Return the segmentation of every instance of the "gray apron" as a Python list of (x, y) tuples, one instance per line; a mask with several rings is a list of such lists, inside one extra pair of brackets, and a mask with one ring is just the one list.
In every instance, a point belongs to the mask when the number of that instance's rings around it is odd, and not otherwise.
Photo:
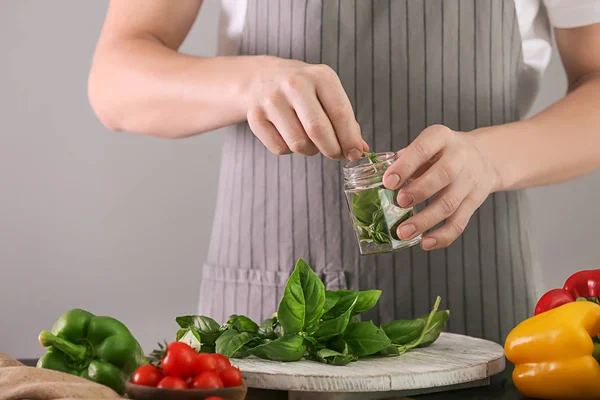
[[(418, 247), (387, 255), (360, 257), (343, 195), (341, 163), (320, 156), (307, 157), (300, 155), (276, 156), (267, 151), (245, 122), (229, 128), (223, 151), (215, 218), (208, 258), (203, 268), (198, 312), (223, 321), (232, 313), (244, 314), (258, 321), (275, 313), (286, 282), (298, 258), (305, 258), (330, 289), (383, 289), (379, 305), (363, 317), (378, 323), (400, 318), (410, 318), (426, 314), (439, 294), (443, 305), (452, 311), (447, 330), (501, 342), (514, 325), (532, 313), (532, 262), (526, 234), (526, 204), (520, 192), (504, 192), (491, 195), (471, 219), (464, 234), (448, 248), (427, 252)], [(238, 54), (251, 55), (264, 54), (326, 64), (336, 70), (352, 103), (364, 137), (374, 151), (398, 150), (408, 145), (427, 126), (440, 123), (460, 132), (517, 120), (517, 73), (522, 66), (521, 43), (513, 0), (248, 0), (247, 16)]]

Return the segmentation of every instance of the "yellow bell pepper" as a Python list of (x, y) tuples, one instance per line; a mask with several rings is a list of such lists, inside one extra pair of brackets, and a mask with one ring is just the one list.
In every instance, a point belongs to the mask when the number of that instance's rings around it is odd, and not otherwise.
[(600, 347), (594, 344), (592, 337), (597, 337), (600, 330), (600, 305), (586, 301), (578, 301), (563, 305), (532, 317), (522, 322), (513, 329), (507, 337), (504, 347), (506, 358), (515, 365), (512, 377), (514, 384), (520, 393), (528, 397), (558, 400), (600, 399), (600, 365), (594, 356)]

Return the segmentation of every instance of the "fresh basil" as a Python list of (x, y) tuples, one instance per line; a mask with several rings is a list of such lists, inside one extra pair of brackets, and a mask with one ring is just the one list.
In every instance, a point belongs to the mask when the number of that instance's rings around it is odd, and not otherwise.
[[(430, 325), (426, 331), (421, 342), (417, 347), (425, 347), (430, 345), (436, 341), (445, 328), (445, 324), (449, 318), (450, 314), (449, 310), (443, 310), (441, 311), (437, 311), (433, 316)], [(426, 320), (424, 316), (421, 320), (425, 322)]]
[(238, 353), (244, 353), (248, 350), (244, 347), (253, 341), (257, 341), (258, 337), (252, 333), (246, 332), (239, 332), (233, 329), (224, 332), (216, 341), (216, 352), (221, 354), (229, 358), (234, 357)]
[(277, 318), (269, 318), (265, 319), (258, 329), (258, 334), (260, 338), (274, 340), (278, 337), (275, 331), (277, 324)]
[(382, 328), (386, 334), (394, 344), (401, 345), (407, 344), (415, 340), (419, 337), (425, 326), (426, 320), (421, 318), (410, 320), (399, 320), (393, 321), (383, 326)]
[(324, 284), (304, 260), (299, 259), (294, 270), (287, 283), (284, 292), (283, 298), (280, 303), (278, 310), (278, 320), (282, 328), (285, 335), (295, 334), (301, 332), (304, 328), (315, 324), (321, 316), (326, 298)]
[(249, 354), (253, 355), (260, 358), (276, 361), (289, 362), (297, 361), (304, 357), (306, 351), (306, 347), (303, 337), (298, 335), (292, 335), (288, 336), (284, 336), (277, 339), (261, 345), (249, 350)]
[(182, 316), (176, 317), (176, 321), (182, 329), (193, 327), (200, 336), (201, 343), (214, 344), (216, 340), (220, 335), (221, 333), (219, 324), (212, 318), (204, 316), (195, 316), (190, 315), (186, 316)]
[(353, 291), (355, 290), (338, 290), (336, 293), (340, 295), (341, 297), (334, 307), (325, 314), (324, 318), (332, 318), (337, 316), (344, 312), (348, 307), (349, 304), (353, 302), (355, 297), (358, 296), (358, 299), (352, 313), (353, 316), (364, 313), (374, 307), (377, 303), (381, 295), (381, 290)]
[(313, 335), (316, 339), (322, 342), (329, 340), (336, 336), (343, 334), (347, 327), (353, 311), (359, 298), (358, 293), (352, 302), (347, 304), (347, 309), (337, 317), (323, 322), (317, 328)]
[[(352, 290), (325, 291), (323, 283), (303, 259), (299, 259), (288, 281), (277, 312), (258, 325), (246, 316), (234, 314), (221, 326), (210, 317), (189, 315), (177, 317), (176, 321), (180, 327), (176, 334), (176, 340), (187, 343), (199, 353), (219, 353), (231, 358), (242, 358), (253, 356), (269, 360), (289, 362), (305, 359), (335, 365), (345, 365), (361, 357), (374, 356), (399, 356), (411, 349), (430, 345), (438, 339), (449, 317), (449, 310), (437, 311), (441, 300), (438, 296), (429, 315), (411, 320), (396, 320), (377, 328), (372, 322), (361, 322), (361, 313), (369, 310), (377, 304), (381, 295), (381, 290), (356, 291)], [(376, 212), (374, 217), (379, 218), (380, 212)]]
[(360, 322), (349, 325), (343, 337), (343, 338), (347, 343), (351, 354), (353, 354), (359, 357), (365, 357), (377, 353), (391, 344), (390, 339), (386, 336), (385, 332), (376, 326), (370, 321), (366, 322)]
[(343, 354), (333, 350), (329, 349), (320, 349), (316, 354), (316, 358), (323, 363), (340, 366), (346, 365), (353, 361), (357, 360), (356, 356), (348, 354)]
[(256, 323), (249, 318), (245, 316), (241, 315), (231, 315), (227, 323), (229, 329), (234, 329), (240, 332), (258, 333), (259, 327)]

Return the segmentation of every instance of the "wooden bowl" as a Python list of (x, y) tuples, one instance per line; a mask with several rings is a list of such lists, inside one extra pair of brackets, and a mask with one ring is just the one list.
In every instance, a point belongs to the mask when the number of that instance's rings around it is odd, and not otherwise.
[(221, 397), (225, 400), (244, 400), (247, 392), (247, 387), (244, 383), (242, 386), (216, 389), (167, 389), (138, 385), (134, 384), (130, 381), (126, 381), (126, 391), (130, 399), (141, 400), (203, 400), (210, 397), (215, 396)]

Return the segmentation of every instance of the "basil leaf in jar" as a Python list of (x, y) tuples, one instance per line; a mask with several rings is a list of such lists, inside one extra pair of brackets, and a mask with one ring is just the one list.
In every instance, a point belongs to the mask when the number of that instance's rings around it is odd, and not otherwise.
[(371, 188), (355, 194), (352, 200), (352, 206), (355, 218), (361, 223), (365, 225), (369, 225), (373, 223), (373, 214), (380, 209), (379, 188)]

